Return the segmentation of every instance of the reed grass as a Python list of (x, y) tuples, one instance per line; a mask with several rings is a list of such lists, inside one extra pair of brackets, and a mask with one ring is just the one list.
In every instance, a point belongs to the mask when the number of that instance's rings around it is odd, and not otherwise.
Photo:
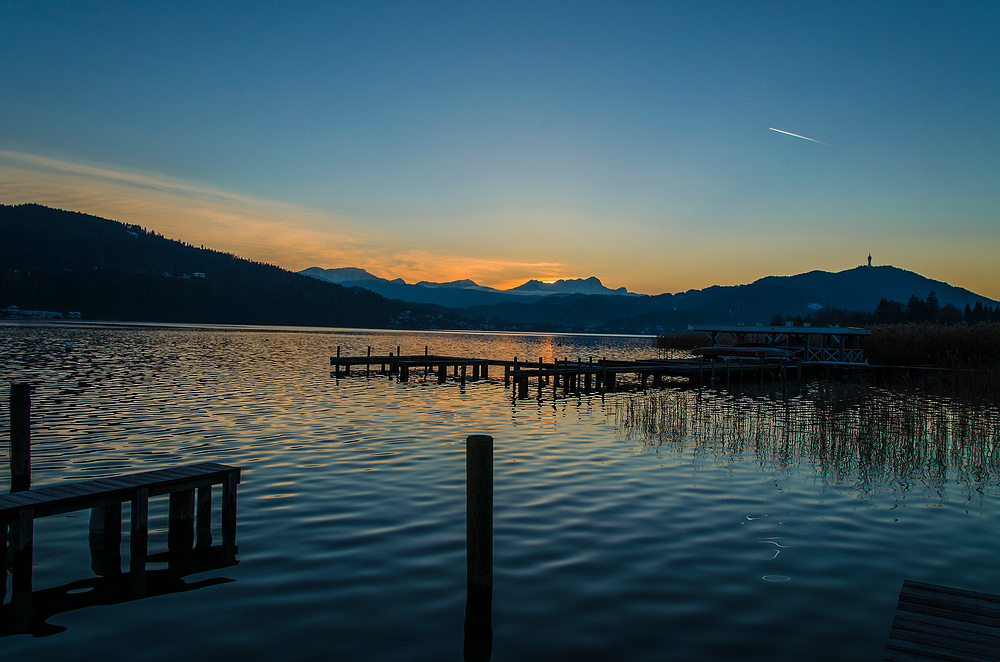
[(722, 460), (752, 457), (763, 466), (784, 470), (809, 464), (825, 483), (852, 485), (865, 492), (879, 489), (880, 484), (904, 492), (926, 484), (942, 486), (952, 479), (975, 490), (1000, 478), (1000, 410), (994, 405), (979, 405), (932, 397), (918, 397), (867, 384), (814, 381), (775, 387), (768, 386), (734, 395), (723, 391), (669, 390), (622, 394), (614, 402), (613, 418), (622, 437), (659, 450), (692, 448), (696, 454), (707, 454)]
[(909, 366), (923, 369), (897, 370), (877, 376), (882, 384), (903, 392), (911, 392), (917, 389), (935, 394), (964, 400), (994, 402), (1000, 401), (1000, 323), (983, 323), (971, 326), (924, 323), (875, 326), (866, 345), (866, 355), (870, 364), (877, 366)]
[(872, 333), (866, 344), (866, 355), (870, 364), (901, 366), (925, 365), (940, 368), (963, 369), (1000, 369), (1000, 323), (982, 323), (971, 326), (963, 325), (942, 325), (930, 323), (914, 324), (881, 325), (872, 327)]

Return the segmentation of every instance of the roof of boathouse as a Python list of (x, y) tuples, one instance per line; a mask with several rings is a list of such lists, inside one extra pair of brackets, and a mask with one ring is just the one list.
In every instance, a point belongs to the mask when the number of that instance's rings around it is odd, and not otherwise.
[(688, 325), (688, 331), (712, 333), (755, 334), (770, 334), (779, 335), (783, 334), (794, 335), (871, 335), (871, 330), (852, 327), (773, 326), (758, 326), (706, 325)]

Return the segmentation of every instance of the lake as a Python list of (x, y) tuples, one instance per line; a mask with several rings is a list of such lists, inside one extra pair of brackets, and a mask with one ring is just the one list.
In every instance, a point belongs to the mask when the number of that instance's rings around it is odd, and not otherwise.
[[(514, 400), (500, 373), (488, 381), (438, 384), (417, 371), (406, 384), (384, 375), (332, 377), (329, 356), (397, 351), (500, 359), (657, 357), (652, 338), (302, 329), (0, 323), (0, 382), (4, 383), (0, 435), (9, 435), (6, 384), (32, 381), (33, 487), (208, 460), (240, 467), (236, 565), (187, 576), (188, 590), (52, 615), (48, 637), (15, 634), (0, 638), (0, 652), (6, 659), (59, 660), (283, 659), (461, 660), (466, 602), (465, 437), (485, 433), (495, 437), (494, 579), (492, 659), (681, 660), (881, 660), (903, 578), (1000, 594), (1000, 416), (995, 405), (969, 405), (941, 398), (825, 382), (755, 387), (736, 393), (710, 389), (575, 395)], [(92, 578), (87, 511), (35, 521), (33, 587), (36, 592)], [(166, 550), (166, 499), (150, 500), (150, 555)], [(10, 489), (4, 443), (0, 490)], [(127, 522), (121, 560), (128, 569)]]

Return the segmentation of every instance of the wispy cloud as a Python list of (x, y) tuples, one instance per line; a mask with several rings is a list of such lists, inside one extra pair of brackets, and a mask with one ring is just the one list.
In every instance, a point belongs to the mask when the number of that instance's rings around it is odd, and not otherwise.
[(341, 264), (379, 244), (379, 238), (349, 219), (295, 205), (209, 187), (167, 177), (10, 151), (0, 151), (0, 200), (7, 203), (32, 202), (89, 213), (145, 226), (167, 236), (295, 269), (303, 262), (323, 261)]
[(504, 286), (533, 278), (563, 278), (565, 266), (560, 263), (508, 260), (492, 257), (429, 251), (364, 226), (363, 222), (316, 209), (207, 186), (165, 176), (0, 149), (0, 200), (6, 204), (32, 202), (83, 212), (145, 226), (167, 236), (296, 270), (311, 266), (333, 267), (358, 266), (384, 277), (401, 277), (408, 281), (471, 278), (485, 284)]

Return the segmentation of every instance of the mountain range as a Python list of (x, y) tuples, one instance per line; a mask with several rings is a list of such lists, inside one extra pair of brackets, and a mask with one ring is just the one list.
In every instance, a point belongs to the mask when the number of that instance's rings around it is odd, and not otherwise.
[(803, 317), (827, 308), (872, 312), (882, 298), (905, 303), (914, 295), (923, 300), (933, 290), (941, 306), (999, 306), (996, 300), (893, 266), (859, 267), (837, 272), (816, 271), (790, 276), (769, 276), (745, 285), (723, 286), (650, 296), (605, 287), (597, 277), (545, 283), (533, 280), (511, 290), (498, 290), (467, 280), (415, 283), (379, 278), (360, 268), (323, 269), (315, 267), (297, 273), (164, 237), (151, 230), (85, 214), (29, 204), (0, 206), (0, 312), (23, 310), (74, 312), (84, 319), (178, 322), (403, 328), (484, 329), (650, 333), (684, 329), (689, 324), (768, 324), (775, 315)]
[(923, 299), (933, 290), (941, 305), (951, 304), (961, 310), (968, 304), (996, 305), (995, 301), (959, 287), (893, 266), (862, 266), (838, 272), (814, 271), (791, 276), (769, 276), (745, 285), (720, 286), (652, 296), (629, 293), (625, 288), (612, 290), (603, 286), (598, 278), (559, 281), (549, 284), (533, 280), (510, 290), (499, 290), (481, 286), (470, 280), (436, 283), (421, 282), (410, 286), (401, 279), (387, 280), (357, 268), (323, 269), (314, 266), (299, 273), (377, 292), (384, 296), (405, 301), (462, 308), (462, 313), (473, 318), (498, 318), (514, 324), (566, 325), (572, 328), (598, 330), (614, 319), (626, 325), (617, 330), (636, 329), (649, 330), (682, 328), (689, 323), (767, 324), (775, 314), (807, 316), (825, 308), (872, 312), (882, 298), (905, 304), (913, 294)]
[(0, 206), (0, 315), (6, 308), (8, 316), (23, 316), (22, 311), (44, 311), (93, 320), (318, 326), (348, 326), (374, 328), (454, 328), (462, 323), (440, 311), (428, 312), (404, 302), (391, 301), (369, 291), (322, 282), (267, 264), (165, 238), (151, 230), (85, 214), (30, 204)]
[(559, 280), (552, 283), (547, 283), (532, 279), (514, 289), (502, 290), (480, 285), (469, 279), (441, 283), (424, 281), (410, 284), (399, 278), (390, 280), (376, 276), (361, 268), (349, 267), (324, 269), (319, 267), (311, 267), (298, 272), (303, 275), (341, 285), (361, 287), (391, 299), (397, 299), (414, 303), (463, 308), (497, 304), (509, 301), (531, 301), (554, 295), (580, 294), (585, 295), (608, 295), (632, 297), (646, 296), (629, 292), (625, 288), (611, 289), (604, 286), (598, 278)]

